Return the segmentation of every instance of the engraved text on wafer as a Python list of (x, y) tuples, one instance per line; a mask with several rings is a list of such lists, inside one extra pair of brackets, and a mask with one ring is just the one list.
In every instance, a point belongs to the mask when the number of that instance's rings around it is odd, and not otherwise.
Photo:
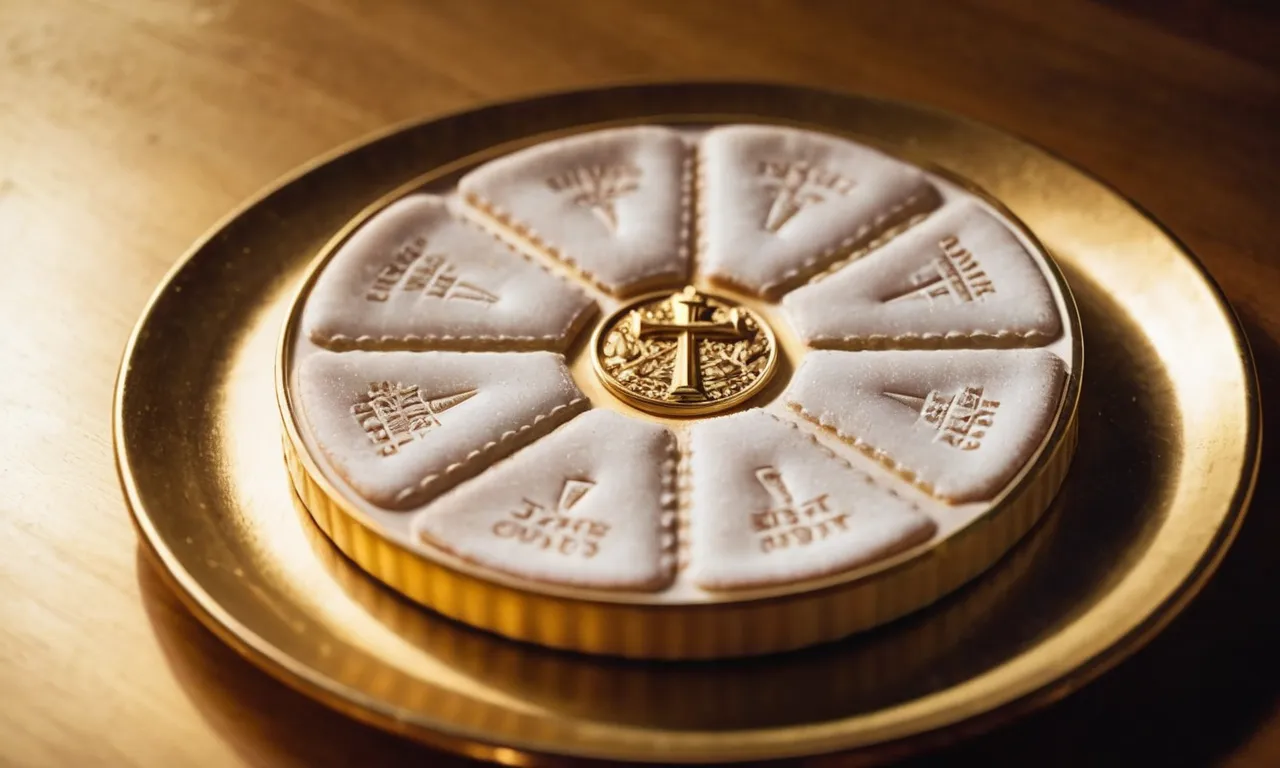
[(797, 504), (781, 475), (775, 467), (770, 466), (757, 469), (754, 475), (771, 497), (769, 509), (751, 514), (752, 531), (757, 534), (761, 551), (767, 553), (793, 546), (805, 546), (815, 541), (820, 541), (848, 530), (849, 515), (836, 508), (828, 494), (823, 493)]
[(618, 199), (638, 189), (641, 172), (639, 168), (630, 164), (617, 164), (580, 166), (548, 178), (547, 185), (554, 191), (572, 195), (572, 202), (591, 211), (610, 232), (615, 232), (618, 225), (617, 211), (615, 204)]
[(776, 233), (806, 207), (823, 202), (833, 195), (847, 196), (855, 186), (853, 181), (829, 169), (804, 161), (760, 161), (757, 174), (764, 179), (765, 188), (773, 192), (774, 197), (764, 223), (765, 230)]
[(984, 397), (984, 389), (980, 386), (968, 386), (956, 394), (943, 394), (936, 390), (930, 391), (925, 397), (893, 392), (884, 392), (885, 396), (918, 412), (918, 422), (934, 430), (934, 442), (942, 442), (961, 450), (972, 451), (981, 447), (983, 439), (993, 424), (994, 417), (1000, 403)]
[(365, 295), (368, 301), (386, 302), (394, 291), (401, 290), (420, 294), (426, 297), (475, 302), (485, 305), (496, 303), (498, 296), (460, 277), (457, 266), (444, 255), (426, 253), (428, 240), (422, 237), (416, 237), (396, 251), (377, 273)]
[(431, 397), (424, 396), (418, 386), (383, 381), (371, 383), (365, 393), (361, 395), (349, 410), (367, 434), (371, 442), (384, 457), (394, 455), (406, 444), (420, 439), (440, 424), (440, 415), (475, 395), (477, 390), (468, 390)]
[(982, 300), (985, 296), (997, 293), (991, 279), (983, 270), (977, 258), (961, 245), (957, 237), (949, 236), (939, 242), (940, 254), (910, 276), (910, 285), (897, 293), (885, 298), (885, 302), (919, 299), (929, 302), (948, 300), (955, 304), (963, 304)]
[(602, 521), (571, 514), (572, 508), (591, 491), (595, 483), (589, 480), (571, 478), (564, 481), (558, 501), (552, 508), (524, 497), (520, 507), (509, 511), (508, 515), (493, 525), (491, 533), (500, 538), (509, 538), (534, 548), (564, 556), (579, 556), (589, 560), (597, 555), (602, 541), (611, 527)]

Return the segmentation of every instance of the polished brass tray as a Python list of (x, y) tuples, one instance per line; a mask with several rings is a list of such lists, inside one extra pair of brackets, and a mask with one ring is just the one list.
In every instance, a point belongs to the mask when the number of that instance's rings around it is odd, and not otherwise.
[[(1166, 232), (1106, 186), (1037, 148), (988, 128), (914, 106), (778, 86), (690, 83), (588, 91), (502, 104), (400, 128), (312, 164), (225, 220), (181, 262), (157, 293), (127, 348), (116, 399), (116, 444), (123, 485), (146, 545), (182, 597), (214, 631), (271, 674), (353, 716), (437, 745), (504, 762), (553, 761), (567, 757), (714, 762), (847, 752), (869, 761), (915, 749), (997, 722), (1075, 689), (1142, 644), (1196, 592), (1221, 557), (1239, 524), (1251, 491), (1260, 441), (1256, 384), (1244, 338), (1215, 285)], [(737, 662), (656, 664), (576, 656), (500, 640), (421, 610), (371, 580), (335, 551), (295, 503), (282, 456), (273, 386), (276, 340), (291, 298), (313, 254), (365, 206), (420, 175), (499, 144), (582, 125), (672, 117), (713, 121), (792, 121), (851, 135), (976, 182), (1026, 223), (1059, 261), (1079, 305), (1090, 368), (1079, 399), (1079, 449), (1059, 498), (1035, 529), (987, 574), (923, 612), (853, 639), (802, 652)]]

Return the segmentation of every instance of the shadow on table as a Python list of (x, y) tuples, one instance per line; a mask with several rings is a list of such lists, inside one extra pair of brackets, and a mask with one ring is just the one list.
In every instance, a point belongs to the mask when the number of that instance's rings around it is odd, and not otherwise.
[[(964, 760), (974, 764), (1097, 765), (1099, 760), (1120, 765), (1207, 765), (1243, 747), (1280, 703), (1280, 556), (1277, 552), (1280, 531), (1280, 443), (1265, 443), (1254, 500), (1238, 537), (1215, 576), (1186, 610), (1144, 650), (1063, 702), (1002, 729), (911, 763), (916, 766), (952, 765)], [(1280, 346), (1249, 318), (1242, 318), (1256, 360), (1261, 393), (1280, 394)], [(1264, 416), (1263, 434), (1280, 435), (1280, 410), (1273, 406)], [(1251, 753), (1251, 764), (1274, 764), (1280, 757), (1273, 753), (1267, 757)]]

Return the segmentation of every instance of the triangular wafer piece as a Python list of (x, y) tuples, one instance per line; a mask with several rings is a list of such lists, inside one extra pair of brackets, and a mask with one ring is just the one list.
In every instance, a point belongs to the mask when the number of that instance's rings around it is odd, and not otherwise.
[(691, 184), (690, 152), (676, 131), (650, 126), (597, 131), (544, 143), (485, 164), (462, 179), (458, 185), (468, 203), (521, 240), (567, 264), (602, 289), (619, 297), (661, 286), (685, 283), (688, 269), (689, 203)]
[(987, 500), (995, 496), (1036, 453), (1052, 423), (1062, 395), (1064, 366), (1059, 357), (1045, 350), (813, 352), (806, 357), (784, 395), (787, 404), (807, 419), (835, 432), (838, 436), (938, 498), (955, 503)]
[(361, 496), (381, 508), (402, 509), (418, 505), (547, 432), (588, 406), (573, 382), (560, 355), (547, 352), (518, 353), (384, 352), (315, 353), (303, 360), (295, 387), (303, 416), (319, 446), (336, 471)]
[(580, 290), (517, 253), (473, 223), (453, 216), (443, 198), (414, 194), (391, 205), (367, 222), (341, 247), (320, 274), (308, 300), (301, 324), (313, 342), (332, 349), (460, 349), (464, 350), (565, 349), (579, 326), (593, 314), (592, 301)]
[(797, 333), (812, 346), (843, 349), (877, 348), (886, 345), (920, 347), (1026, 346), (1044, 344), (1058, 337), (1061, 329), (1057, 307), (1041, 268), (1010, 229), (975, 202), (955, 202), (943, 208), (878, 250), (830, 275), (787, 294), (782, 304)]
[(674, 573), (675, 479), (676, 454), (673, 435), (660, 426), (607, 411), (589, 411), (477, 477), (430, 503), (413, 522), (415, 536), (481, 565), (518, 576), (546, 582), (591, 588), (651, 590), (667, 585)]
[(773, 299), (850, 253), (864, 247), (891, 228), (938, 205), (937, 193), (921, 172), (872, 149), (822, 134), (783, 127), (746, 125), (709, 130), (700, 146), (700, 269), (717, 283)]
[(757, 409), (740, 414), (698, 423), (691, 428), (689, 465), (691, 504), (691, 568), (694, 582), (705, 589), (726, 590), (783, 583), (839, 572), (874, 562), (930, 538), (937, 526), (912, 503), (878, 484), (791, 424)]

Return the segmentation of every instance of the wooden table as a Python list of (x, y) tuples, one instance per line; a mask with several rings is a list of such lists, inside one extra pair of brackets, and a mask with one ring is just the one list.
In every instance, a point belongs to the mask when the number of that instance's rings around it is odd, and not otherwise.
[[(117, 485), (109, 434), (111, 387), (122, 346), (151, 289), (187, 245), (248, 195), (308, 158), (391, 123), (550, 90), (647, 79), (740, 78), (778, 80), (923, 101), (1006, 128), (1071, 158), (1143, 204), (1200, 255), (1234, 302), (1251, 338), (1266, 396), (1280, 394), (1280, 267), (1274, 222), (1280, 202), (1280, 24), (1277, 12), (1201, 2), (924, 2), (527, 1), (343, 2), (335, 0), (0, 0), (0, 419), (0, 763), (8, 765), (335, 765), (447, 759), (339, 717), (274, 682), (227, 650), (184, 611), (143, 561)], [(1280, 764), (1280, 556), (1280, 458), (1268, 448), (1253, 512), (1219, 576), (1185, 614), (1149, 648), (1081, 693), (1029, 719), (936, 757), (1081, 765), (1106, 752), (1126, 762)]]

